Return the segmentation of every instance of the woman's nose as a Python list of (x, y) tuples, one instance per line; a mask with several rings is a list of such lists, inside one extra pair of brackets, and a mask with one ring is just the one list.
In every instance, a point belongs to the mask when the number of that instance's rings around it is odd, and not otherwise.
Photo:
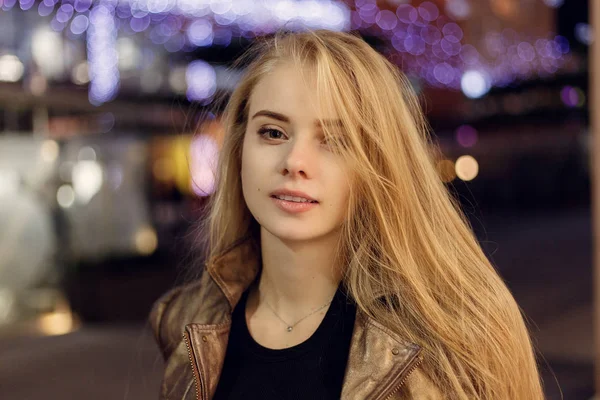
[(316, 166), (315, 151), (310, 140), (298, 140), (294, 139), (289, 144), (289, 148), (285, 156), (282, 174), (283, 172), (284, 175), (299, 176), (306, 178), (312, 177), (312, 172)]

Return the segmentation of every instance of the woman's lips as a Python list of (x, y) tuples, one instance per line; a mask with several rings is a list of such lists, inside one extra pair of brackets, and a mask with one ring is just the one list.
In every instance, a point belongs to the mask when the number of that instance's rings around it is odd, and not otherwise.
[(269, 194), (273, 197), (274, 196), (279, 197), (279, 198), (288, 196), (289, 197), (296, 197), (305, 199), (311, 201), (316, 201), (314, 202), (318, 201), (307, 194), (301, 191), (288, 189), (286, 188), (281, 188), (283, 189), (278, 189)]
[(271, 198), (280, 209), (286, 212), (294, 214), (299, 213), (305, 212), (310, 210), (319, 205), (319, 203), (312, 202), (306, 201), (308, 202), (297, 202), (280, 199), (272, 195)]

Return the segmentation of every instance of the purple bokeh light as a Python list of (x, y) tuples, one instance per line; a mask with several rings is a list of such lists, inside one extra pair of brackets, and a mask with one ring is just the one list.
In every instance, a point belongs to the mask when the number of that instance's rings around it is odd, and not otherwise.
[(579, 105), (581, 101), (580, 96), (576, 88), (569, 86), (564, 86), (561, 91), (560, 94), (562, 102), (568, 107), (575, 107)]
[(430, 22), (436, 20), (439, 16), (439, 10), (437, 6), (433, 3), (428, 1), (425, 1), (419, 5), (418, 10), (419, 15), (426, 21)]
[(430, 45), (434, 45), (440, 42), (442, 35), (439, 29), (436, 27), (432, 25), (426, 25), (428, 26), (422, 28), (420, 33), (422, 38), (426, 43)]
[(44, 1), (39, 4), (38, 9), (38, 14), (41, 16), (49, 16), (54, 10), (54, 4), (48, 4)]
[(461, 125), (456, 129), (455, 134), (456, 141), (462, 146), (468, 148), (473, 147), (477, 143), (478, 139), (478, 133), (476, 129), (469, 125)]
[(399, 20), (407, 24), (411, 24), (417, 21), (418, 17), (418, 11), (412, 6), (408, 4), (401, 4), (396, 10), (396, 14)]
[(200, 19), (193, 22), (187, 29), (187, 37), (190, 43), (196, 46), (201, 47), (211, 46), (213, 43), (214, 35), (213, 26), (208, 20)]
[(92, 0), (75, 0), (74, 5), (75, 10), (80, 13), (82, 13), (86, 11), (90, 8), (92, 4)]
[(90, 13), (90, 25), (87, 32), (87, 44), (90, 82), (89, 95), (89, 99), (92, 104), (98, 105), (111, 100), (115, 97), (118, 89), (120, 79), (118, 67), (118, 54), (116, 48), (116, 40), (117, 32), (115, 24), (114, 8), (101, 4), (95, 6)]
[(379, 27), (384, 30), (393, 30), (398, 24), (398, 20), (396, 14), (391, 11), (387, 10), (381, 10), (376, 16), (376, 22)]
[(71, 22), (70, 29), (72, 33), (77, 35), (81, 34), (86, 31), (89, 25), (89, 20), (87, 16), (85, 15), (82, 14), (75, 16)]
[(210, 100), (216, 91), (217, 87), (216, 80), (216, 74), (214, 68), (209, 64), (200, 60), (196, 60), (189, 64), (186, 71), (187, 93), (187, 98), (191, 101), (202, 101)]
[(13, 8), (16, 4), (16, 0), (5, 0), (2, 2), (0, 2), (1, 8), (4, 11), (8, 11)]
[(444, 34), (444, 38), (449, 41), (455, 43), (457, 43), (461, 41), (463, 37), (463, 33), (462, 29), (458, 26), (458, 24), (452, 22), (444, 25), (442, 29), (442, 33)]
[(68, 4), (63, 4), (58, 10), (56, 14), (56, 18), (58, 22), (65, 24), (66, 23), (70, 20), (73, 15), (74, 9), (72, 5), (67, 3)]
[(144, 31), (149, 27), (151, 21), (150, 16), (146, 15), (144, 16), (136, 17), (132, 17), (130, 20), (130, 26), (133, 31), (138, 33)]
[(451, 65), (446, 62), (442, 62), (434, 66), (433, 71), (434, 76), (437, 81), (445, 85), (450, 85), (455, 78), (455, 74), (454, 70)]
[(32, 8), (35, 3), (35, 0), (19, 0), (19, 2), (20, 8), (24, 11), (26, 11)]

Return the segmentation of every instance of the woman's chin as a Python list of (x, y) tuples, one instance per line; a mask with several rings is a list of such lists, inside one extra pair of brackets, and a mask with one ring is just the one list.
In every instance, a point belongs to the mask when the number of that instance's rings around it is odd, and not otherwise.
[[(329, 232), (315, 229), (314, 226), (310, 227), (298, 227), (294, 228), (289, 226), (283, 229), (281, 226), (262, 226), (263, 230), (267, 231), (269, 235), (276, 238), (282, 242), (291, 243), (310, 242), (317, 241), (327, 236)], [(264, 238), (264, 231), (263, 233), (263, 240)]]

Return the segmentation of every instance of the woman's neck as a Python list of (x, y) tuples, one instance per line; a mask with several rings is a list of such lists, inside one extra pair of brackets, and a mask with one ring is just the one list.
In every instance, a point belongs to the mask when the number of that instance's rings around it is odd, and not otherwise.
[(331, 300), (339, 284), (342, 274), (341, 268), (335, 259), (335, 251), (337, 247), (338, 235), (333, 235), (310, 242), (294, 243), (286, 243), (261, 228), (261, 240), (262, 270), (258, 286), (258, 297), (267, 301), (279, 315), (286, 315), (289, 319), (300, 318), (311, 310), (319, 307)]

